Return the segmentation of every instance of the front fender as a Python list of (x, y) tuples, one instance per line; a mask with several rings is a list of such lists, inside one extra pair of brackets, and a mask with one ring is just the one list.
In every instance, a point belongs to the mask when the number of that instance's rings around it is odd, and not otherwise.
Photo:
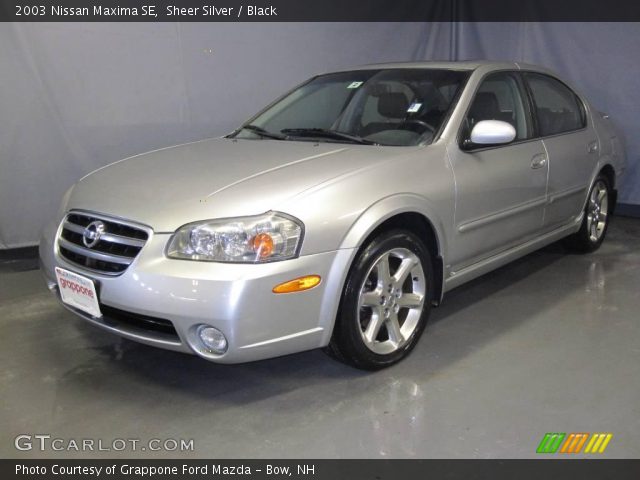
[(410, 193), (400, 193), (381, 199), (362, 212), (340, 242), (340, 248), (348, 249), (359, 248), (367, 237), (380, 225), (394, 216), (405, 213), (417, 213), (421, 215), (431, 224), (435, 233), (439, 255), (446, 259), (447, 239), (443, 221), (440, 215), (436, 213), (437, 209), (425, 198), (419, 195)]
[[(435, 207), (425, 198), (416, 194), (402, 193), (386, 197), (378, 201), (361, 213), (341, 240), (339, 249), (328, 276), (321, 314), (321, 323), (324, 333), (322, 346), (329, 344), (342, 293), (349, 271), (361, 247), (369, 235), (379, 226), (387, 220), (402, 213), (417, 213), (423, 216), (431, 225), (435, 234), (439, 256), (444, 257), (446, 248), (446, 236), (442, 219), (435, 211)], [(443, 291), (442, 281), (439, 287), (439, 293)]]
[[(440, 304), (444, 291), (445, 268), (447, 255), (447, 240), (446, 231), (442, 217), (436, 213), (436, 208), (429, 200), (419, 195), (408, 193), (401, 193), (384, 198), (373, 204), (358, 217), (341, 241), (340, 249), (352, 252), (348, 262), (350, 268), (360, 248), (372, 232), (386, 221), (395, 216), (405, 213), (416, 213), (422, 215), (431, 227), (434, 233), (437, 256), (435, 260), (436, 276), (437, 281), (435, 303)], [(346, 279), (346, 272), (343, 281)]]

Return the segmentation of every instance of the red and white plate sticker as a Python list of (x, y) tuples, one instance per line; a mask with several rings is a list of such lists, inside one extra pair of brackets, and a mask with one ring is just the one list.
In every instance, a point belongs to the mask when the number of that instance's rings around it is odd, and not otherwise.
[(94, 283), (91, 279), (61, 268), (56, 267), (55, 270), (57, 281), (62, 301), (66, 304), (83, 311), (94, 317), (100, 317), (102, 316)]

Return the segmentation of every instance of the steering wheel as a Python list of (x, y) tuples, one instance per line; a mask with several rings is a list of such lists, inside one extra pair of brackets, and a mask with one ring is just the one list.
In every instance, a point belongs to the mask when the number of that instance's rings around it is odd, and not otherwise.
[[(421, 131), (417, 131), (416, 133), (422, 134), (428, 131), (435, 134), (436, 128), (424, 121), (417, 119), (406, 119), (400, 126), (401, 128), (406, 130), (415, 131), (415, 127), (421, 127), (422, 129)], [(416, 126), (413, 128), (402, 128), (406, 125), (407, 126)]]

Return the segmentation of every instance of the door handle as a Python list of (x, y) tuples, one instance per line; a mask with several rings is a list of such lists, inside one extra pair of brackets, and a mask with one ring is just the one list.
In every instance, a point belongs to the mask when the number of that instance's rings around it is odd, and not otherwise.
[(538, 169), (543, 167), (546, 165), (547, 159), (546, 154), (543, 153), (535, 155), (532, 159), (531, 164), (531, 169)]
[(594, 153), (598, 151), (598, 142), (594, 140), (587, 145), (587, 152), (590, 153)]

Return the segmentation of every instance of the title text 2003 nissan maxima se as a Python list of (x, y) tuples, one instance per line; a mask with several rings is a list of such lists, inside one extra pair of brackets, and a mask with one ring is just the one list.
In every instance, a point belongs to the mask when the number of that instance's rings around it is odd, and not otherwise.
[(86, 176), (65, 194), (58, 216), (46, 230), (40, 246), (41, 263), (49, 285), (67, 308), (94, 324), (122, 336), (151, 345), (192, 353), (222, 364), (249, 361), (322, 347), (339, 359), (360, 368), (375, 369), (394, 364), (409, 353), (423, 332), (430, 310), (449, 289), (563, 237), (571, 247), (586, 252), (597, 249), (605, 237), (625, 159), (621, 142), (607, 119), (555, 75), (537, 67), (515, 63), (457, 62), (374, 65), (317, 76), (285, 95), (228, 136), (167, 148), (117, 162)]

